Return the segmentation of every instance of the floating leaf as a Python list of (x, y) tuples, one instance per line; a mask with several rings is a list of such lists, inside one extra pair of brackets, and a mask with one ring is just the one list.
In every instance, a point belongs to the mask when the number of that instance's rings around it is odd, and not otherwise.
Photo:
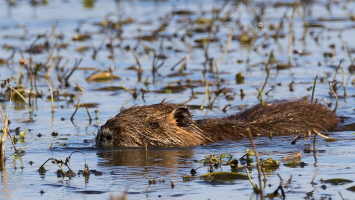
[(87, 34), (79, 34), (75, 35), (72, 39), (74, 41), (82, 41), (86, 40), (91, 39), (91, 35)]
[(97, 108), (99, 104), (100, 103), (84, 103), (82, 104), (78, 104), (80, 105), (77, 104), (73, 106), (78, 107), (76, 106), (82, 107), (93, 108)]
[(267, 158), (266, 160), (262, 161), (262, 166), (265, 166), (278, 165), (280, 164), (280, 162), (271, 158)]
[(85, 92), (85, 89), (76, 83), (74, 84), (76, 85), (75, 89), (81, 91), (81, 92)]
[(99, 70), (99, 68), (95, 67), (78, 67), (78, 70)]
[(310, 52), (305, 50), (298, 49), (294, 50), (295, 55), (296, 54), (303, 55), (309, 55), (312, 53)]
[(195, 21), (196, 24), (209, 24), (213, 21), (211, 19), (201, 18), (197, 18)]
[(268, 158), (260, 163), (263, 165), (261, 166), (265, 168), (265, 171), (269, 172), (277, 170), (279, 167), (280, 162), (271, 158)]
[(8, 62), (4, 59), (0, 58), (0, 64), (8, 64)]
[(278, 65), (277, 63), (276, 69), (279, 70), (288, 69), (293, 67), (293, 66), (286, 63), (279, 63)]
[(218, 157), (220, 157), (220, 159), (228, 158), (230, 160), (234, 157), (230, 154), (222, 154)]
[(303, 167), (308, 165), (308, 164), (303, 162), (299, 162), (291, 161), (293, 162), (289, 162), (285, 164), (285, 166), (293, 168), (296, 168), (298, 166)]
[(245, 153), (249, 156), (255, 156), (255, 154), (253, 150), (249, 149), (247, 149), (247, 153)]
[(88, 81), (105, 81), (115, 79), (119, 79), (121, 78), (113, 74), (112, 73), (107, 71), (102, 71), (104, 72), (100, 72), (91, 76), (86, 79)]
[(89, 50), (92, 48), (89, 46), (80, 46), (82, 47), (78, 47), (78, 48), (74, 50), (80, 52), (84, 52)]
[(247, 32), (243, 32), (239, 37), (239, 41), (243, 44), (250, 44), (253, 39), (253, 36), (251, 35)]
[(295, 161), (295, 160), (299, 161), (302, 155), (302, 153), (300, 152), (298, 153), (297, 153), (293, 155), (285, 157), (282, 157), (281, 160), (285, 162), (286, 161)]
[[(248, 178), (248, 176), (244, 174), (232, 172), (212, 172), (214, 173), (209, 173), (202, 175), (198, 176), (197, 177), (201, 178), (205, 179), (206, 180), (212, 180), (225, 181), (236, 180), (238, 179), (243, 180), (247, 180)], [(183, 176), (184, 179), (192, 178), (196, 178), (196, 177), (196, 176)]]
[(325, 27), (323, 23), (316, 21), (308, 21), (306, 24), (306, 26), (314, 28), (324, 28)]
[(189, 10), (180, 10), (172, 12), (173, 14), (178, 15), (189, 15), (194, 14), (194, 12)]
[(25, 140), (26, 130), (25, 129), (21, 131), (20, 135), (20, 139), (21, 143), (25, 143), (25, 142), (24, 138)]
[(330, 183), (332, 185), (341, 185), (349, 183), (352, 183), (353, 181), (348, 179), (336, 178), (332, 178), (334, 179), (330, 179), (324, 180), (324, 183)]
[(123, 88), (119, 86), (107, 86), (109, 87), (104, 87), (92, 90), (95, 91), (114, 91), (123, 90)]

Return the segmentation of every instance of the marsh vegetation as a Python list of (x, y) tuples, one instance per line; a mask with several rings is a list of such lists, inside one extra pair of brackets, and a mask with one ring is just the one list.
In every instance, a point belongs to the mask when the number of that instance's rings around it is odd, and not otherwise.
[[(353, 145), (355, 92), (354, 61), (355, 46), (352, 41), (355, 30), (354, 1), (314, 1), (310, 0), (292, 1), (160, 1), (70, 0), (40, 1), (8, 0), (0, 2), (0, 91), (2, 138), (1, 143), (1, 199), (54, 198), (61, 199), (80, 198), (89, 199), (114, 198), (125, 193), (128, 199), (157, 199), (161, 198), (180, 199), (194, 198), (199, 199), (272, 198), (340, 199), (353, 196), (354, 187), (351, 176), (354, 172), (355, 150)], [(342, 118), (342, 124), (332, 132), (323, 133), (323, 137), (312, 135), (308, 138), (297, 138), (293, 136), (248, 138), (237, 141), (222, 141), (208, 145), (182, 148), (127, 148), (105, 149), (95, 147), (94, 140), (98, 128), (122, 109), (132, 106), (158, 103), (165, 99), (169, 102), (188, 105), (193, 115), (198, 118), (230, 115), (260, 102), (277, 99), (306, 98), (325, 104)], [(256, 168), (255, 151), (262, 160), (278, 166)], [(233, 160), (239, 160), (242, 171), (232, 171)], [(228, 172), (226, 177), (216, 178), (221, 172)], [(254, 159), (253, 165), (248, 161), (249, 157)], [(253, 154), (246, 149), (254, 149)]]

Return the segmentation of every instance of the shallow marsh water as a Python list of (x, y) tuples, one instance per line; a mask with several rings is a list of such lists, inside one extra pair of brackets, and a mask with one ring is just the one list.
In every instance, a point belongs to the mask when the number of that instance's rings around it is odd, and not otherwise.
[[(10, 129), (26, 130), (24, 141), (19, 141), (15, 146), (27, 152), (20, 155), (23, 162), (23, 169), (20, 160), (14, 159), (12, 145), (7, 142), (5, 167), (1, 172), (0, 199), (109, 199), (110, 195), (119, 196), (126, 191), (129, 199), (259, 199), (248, 180), (230, 180), (226, 181), (193, 179), (188, 181), (182, 179), (183, 175), (189, 175), (191, 169), (202, 165), (194, 160), (200, 160), (212, 153), (216, 155), (230, 154), (237, 158), (243, 156), (247, 150), (252, 148), (249, 140), (217, 142), (209, 145), (184, 148), (133, 148), (103, 149), (94, 147), (94, 139), (98, 127), (117, 114), (121, 108), (137, 105), (157, 103), (165, 98), (177, 104), (190, 100), (193, 91), (196, 95), (186, 104), (192, 106), (201, 105), (205, 96), (204, 70), (210, 91), (226, 88), (213, 104), (212, 109), (192, 110), (196, 118), (222, 116), (239, 111), (239, 105), (252, 105), (258, 102), (256, 88), (261, 89), (266, 77), (265, 66), (273, 49), (276, 60), (286, 64), (288, 59), (289, 29), (292, 14), (291, 1), (281, 5), (276, 1), (243, 1), (229, 1), (219, 16), (226, 16), (230, 10), (229, 20), (216, 20), (211, 36), (217, 40), (209, 43), (208, 52), (213, 64), (221, 57), (228, 43), (228, 35), (233, 34), (228, 50), (218, 65), (219, 79), (214, 68), (211, 73), (209, 64), (203, 65), (206, 60), (204, 49), (198, 41), (208, 37), (205, 24), (196, 24), (195, 19), (212, 19), (211, 9), (223, 8), (223, 3), (216, 1), (124, 1), (104, 0), (96, 1), (91, 7), (83, 3), (89, 1), (56, 0), (45, 3), (38, 1), (36, 6), (31, 6), (29, 1), (17, 0), (15, 6), (8, 6), (7, 1), (0, 1), (0, 57), (5, 63), (0, 66), (0, 81), (12, 77), (11, 86), (16, 87), (21, 85), (28, 90), (32, 90), (28, 70), (18, 63), (23, 55), (33, 69), (36, 64), (46, 63), (53, 50), (55, 57), (63, 57), (63, 62), (52, 58), (44, 68), (38, 71), (36, 82), (38, 92), (44, 96), (31, 99), (33, 114), (29, 113), (25, 104), (20, 100), (9, 102), (5, 88), (1, 88), (1, 102), (9, 107)], [(294, 27), (294, 39), (291, 62), (294, 67), (280, 70), (273, 63), (265, 90), (270, 92), (263, 95), (264, 99), (277, 99), (298, 98), (311, 95), (314, 78), (319, 75), (314, 97), (323, 102), (323, 98), (332, 103), (334, 109), (335, 97), (329, 94), (328, 81), (332, 81), (338, 65), (342, 59), (347, 97), (339, 100), (338, 115), (348, 117), (336, 131), (329, 133), (331, 137), (345, 139), (354, 137), (354, 87), (351, 82), (355, 78), (348, 70), (351, 63), (346, 47), (347, 43), (352, 54), (354, 47), (353, 36), (355, 32), (354, 12), (355, 2), (347, 1), (302, 1), (295, 10)], [(317, 136), (317, 153), (308, 153), (307, 149), (313, 149), (313, 140), (298, 141), (296, 145), (290, 145), (294, 136), (271, 138), (254, 138), (262, 159), (270, 157), (276, 160), (302, 151), (304, 166), (288, 167), (282, 164), (276, 171), (268, 172), (265, 194), (274, 193), (280, 182), (277, 172), (286, 181), (293, 175), (292, 183), (285, 189), (286, 199), (341, 199), (340, 193), (345, 199), (352, 199), (354, 193), (347, 189), (355, 184), (349, 183), (334, 185), (320, 181), (336, 178), (355, 180), (355, 148), (353, 139), (328, 142)], [(49, 162), (45, 166), (47, 170), (43, 175), (36, 170), (49, 158), (64, 159), (75, 151), (85, 153), (86, 162), (91, 170), (97, 170), (87, 178), (81, 174), (70, 178), (57, 177), (57, 166)], [(90, 81), (86, 79), (97, 70), (106, 71), (113, 66), (113, 75), (120, 76), (120, 80)], [(53, 69), (48, 80), (54, 91), (71, 96), (61, 96), (54, 102), (55, 112), (51, 110), (50, 92), (44, 76), (50, 64), (59, 66)], [(73, 67), (75, 60), (83, 58), (78, 68), (69, 79), (69, 88), (59, 81), (58, 74)], [(84, 154), (76, 153), (71, 156), (70, 166), (74, 173), (84, 169)], [(107, 15), (114, 22), (119, 15), (126, 22), (121, 29), (105, 28), (100, 25)], [(155, 50), (165, 62), (154, 75), (152, 71), (153, 55), (140, 59)], [(276, 40), (268, 37), (276, 31), (268, 29), (272, 24), (277, 28), (287, 8), (287, 17), (279, 35), (286, 35)], [(142, 69), (142, 81), (138, 82), (137, 71), (126, 69), (132, 66), (138, 67), (132, 53), (127, 46), (134, 47)], [(90, 120), (85, 108), (80, 107), (72, 120), (70, 119), (80, 98), (80, 103), (98, 103), (96, 107), (87, 109), (94, 120)], [(25, 52), (32, 45), (45, 44), (46, 38), (51, 46), (40, 53)], [(178, 73), (181, 63), (174, 70), (170, 69), (188, 54), (189, 58), (184, 73)], [(164, 22), (168, 23), (167, 27), (149, 40), (138, 40), (142, 36), (149, 36)], [(240, 35), (244, 32), (250, 35), (257, 34), (254, 43), (240, 42)], [(89, 35), (89, 39), (77, 42), (72, 39), (76, 34)], [(244, 83), (236, 84), (236, 73), (245, 73)], [(192, 14), (172, 15), (172, 11), (193, 11)], [(122, 85), (133, 91), (136, 87), (137, 97), (122, 89)], [(258, 29), (254, 16), (258, 16), (264, 27)], [(198, 175), (208, 173), (207, 166), (197, 170)], [(343, 81), (341, 67), (336, 76), (337, 81)], [(311, 53), (306, 55), (296, 54), (293, 50), (301, 50)], [(157, 184), (150, 184), (146, 175), (157, 180)], [(257, 171), (253, 169), (253, 181), (257, 183)], [(84, 92), (76, 90), (75, 83), (84, 88)], [(94, 49), (98, 49), (103, 44), (103, 48), (93, 57)], [(343, 87), (338, 88), (338, 95), (343, 97)], [(216, 96), (213, 92), (205, 107)], [(229, 166), (222, 166), (222, 171), (230, 171)], [(310, 181), (318, 170), (313, 186)], [(100, 110), (97, 120), (95, 116), (96, 108)], [(35, 41), (39, 34), (47, 36)], [(246, 95), (241, 99), (240, 88)], [(63, 46), (54, 48), (54, 43)], [(51, 135), (55, 130), (59, 135)], [(16, 53), (11, 57), (14, 48)], [(222, 111), (225, 106), (227, 113)], [(12, 135), (18, 136), (13, 130)], [(175, 185), (172, 189), (171, 180)]]

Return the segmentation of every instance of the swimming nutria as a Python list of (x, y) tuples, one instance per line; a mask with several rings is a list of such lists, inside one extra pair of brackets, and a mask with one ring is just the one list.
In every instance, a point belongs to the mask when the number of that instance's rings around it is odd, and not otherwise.
[(159, 104), (140, 106), (134, 106), (124, 110), (120, 113), (106, 122), (99, 130), (96, 139), (97, 145), (105, 147), (125, 147), (154, 146), (165, 147), (202, 145), (220, 140), (237, 139), (248, 136), (247, 128), (249, 127), (253, 136), (269, 136), (271, 132), (273, 136), (280, 135), (288, 135), (298, 133), (305, 133), (309, 131), (325, 131), (333, 129), (338, 123), (338, 119), (336, 115), (320, 103), (314, 103), (304, 100), (285, 100), (258, 104), (237, 114), (221, 118), (216, 118), (197, 120), (193, 120), (188, 108), (168, 103), (163, 101)]

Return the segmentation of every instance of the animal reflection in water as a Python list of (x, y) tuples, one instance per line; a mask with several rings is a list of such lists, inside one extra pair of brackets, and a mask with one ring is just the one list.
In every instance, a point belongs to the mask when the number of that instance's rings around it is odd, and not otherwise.
[(162, 167), (173, 168), (179, 165), (185, 165), (189, 162), (192, 162), (190, 158), (193, 154), (193, 150), (189, 148), (151, 148), (147, 150), (144, 148), (122, 148), (118, 149), (105, 149), (97, 155), (105, 160), (99, 162), (99, 165), (106, 166), (135, 166), (139, 167), (150, 166), (157, 166)]

